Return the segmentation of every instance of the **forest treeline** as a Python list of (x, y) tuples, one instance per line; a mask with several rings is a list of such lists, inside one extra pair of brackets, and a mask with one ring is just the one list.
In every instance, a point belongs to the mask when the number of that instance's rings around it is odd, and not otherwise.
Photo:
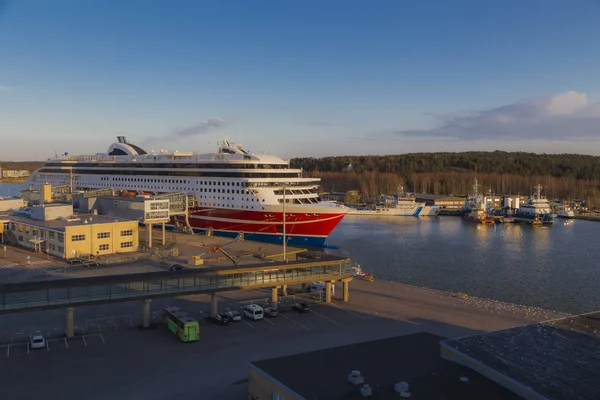
[(490, 152), (438, 153), (416, 153), (400, 155), (372, 156), (347, 156), (316, 158), (297, 158), (291, 160), (291, 166), (298, 168), (302, 168), (308, 176), (321, 177), (324, 189), (337, 191), (358, 190), (365, 199), (375, 198), (382, 194), (394, 194), (400, 184), (406, 191), (446, 195), (465, 195), (471, 191), (475, 174), (482, 185), (482, 190), (503, 194), (507, 193), (529, 195), (538, 183), (542, 185), (547, 196), (554, 198), (573, 199), (595, 199), (600, 182), (600, 157), (569, 154), (543, 154), (495, 151)]

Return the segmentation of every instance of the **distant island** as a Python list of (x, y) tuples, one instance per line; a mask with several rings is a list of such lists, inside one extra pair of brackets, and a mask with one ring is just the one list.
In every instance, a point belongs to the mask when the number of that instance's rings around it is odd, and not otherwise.
[(396, 194), (398, 186), (403, 186), (405, 191), (445, 195), (465, 195), (470, 192), (476, 173), (483, 190), (495, 193), (529, 195), (538, 183), (543, 184), (545, 193), (548, 197), (563, 199), (583, 199), (594, 202), (600, 187), (600, 157), (595, 156), (571, 154), (540, 154), (521, 152), (507, 152), (503, 151), (483, 152), (470, 152), (413, 153), (398, 155), (372, 156), (343, 156), (316, 158), (295, 158), (291, 160), (291, 166), (302, 169), (310, 176), (322, 178), (324, 190), (331, 191), (358, 190), (363, 197), (375, 199), (382, 194)]

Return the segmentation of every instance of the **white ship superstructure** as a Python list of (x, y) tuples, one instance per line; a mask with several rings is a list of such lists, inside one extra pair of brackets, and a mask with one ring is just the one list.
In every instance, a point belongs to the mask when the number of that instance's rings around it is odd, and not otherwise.
[(430, 206), (423, 202), (417, 202), (415, 196), (412, 194), (404, 192), (402, 187), (399, 187), (398, 197), (391, 201), (387, 201), (385, 205), (376, 205), (375, 208), (350, 208), (347, 214), (349, 215), (400, 216), (437, 216), (441, 210), (441, 206)]

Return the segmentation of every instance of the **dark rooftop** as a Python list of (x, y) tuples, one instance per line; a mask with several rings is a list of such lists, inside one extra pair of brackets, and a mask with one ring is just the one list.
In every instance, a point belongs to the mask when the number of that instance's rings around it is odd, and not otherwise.
[[(306, 399), (362, 399), (360, 392), (360, 385), (355, 386), (348, 382), (347, 377), (352, 370), (358, 370), (373, 390), (372, 399), (398, 399), (399, 395), (394, 392), (394, 384), (405, 380), (410, 386), (411, 398), (422, 399), (508, 399), (508, 400), (521, 398), (488, 379), (460, 365), (441, 359), (439, 342), (446, 338), (428, 333), (420, 333), (316, 351), (278, 358), (258, 361), (251, 364)], [(462, 375), (469, 378), (468, 384), (460, 381)]]
[(600, 399), (600, 311), (530, 325), (463, 338), (445, 341), (442, 346), (448, 346), (449, 351), (461, 358), (473, 360), (464, 362), (475, 370), (487, 367), (504, 376), (512, 379), (516, 383), (515, 387), (530, 391), (532, 397), (544, 397), (550, 399)]

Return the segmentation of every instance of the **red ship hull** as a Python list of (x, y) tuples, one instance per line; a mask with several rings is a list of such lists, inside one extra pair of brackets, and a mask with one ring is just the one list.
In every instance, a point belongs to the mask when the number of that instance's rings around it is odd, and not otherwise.
[[(189, 221), (192, 228), (201, 231), (212, 229), (214, 234), (225, 236), (236, 236), (239, 232), (243, 232), (246, 239), (276, 243), (281, 243), (283, 239), (283, 212), (256, 211), (200, 207), (196, 207), (190, 211)], [(319, 247), (323, 245), (328, 236), (344, 217), (345, 212), (307, 213), (287, 213), (285, 230), (287, 244)], [(181, 217), (178, 222), (183, 222)]]

